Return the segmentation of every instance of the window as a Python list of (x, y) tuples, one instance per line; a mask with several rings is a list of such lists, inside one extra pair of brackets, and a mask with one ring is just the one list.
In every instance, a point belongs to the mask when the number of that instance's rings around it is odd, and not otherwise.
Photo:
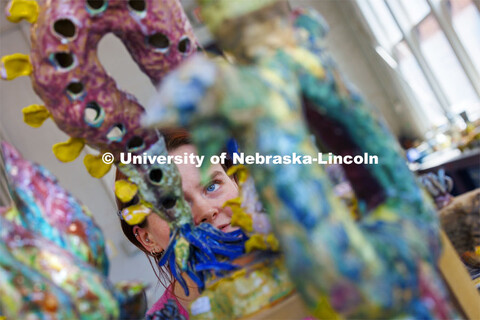
[(453, 27), (465, 48), (472, 59), (475, 65), (477, 72), (480, 72), (480, 14), (478, 9), (471, 0), (457, 0), (449, 2), (448, 11), (448, 17), (452, 23)]
[(446, 125), (447, 119), (443, 114), (442, 108), (437, 100), (415, 58), (405, 41), (400, 41), (394, 48), (393, 55), (398, 62), (398, 67), (405, 80), (410, 86), (418, 101), (421, 106), (425, 106), (423, 108), (434, 112), (427, 113), (431, 116), (430, 121), (436, 126)]
[(410, 88), (414, 95), (416, 104), (427, 115), (431, 126), (440, 126), (459, 120), (459, 113), (466, 112), (470, 120), (480, 119), (480, 48), (480, 17), (479, 6), (472, 0), (355, 0), (383, 52), (388, 53), (395, 63), (388, 63)]

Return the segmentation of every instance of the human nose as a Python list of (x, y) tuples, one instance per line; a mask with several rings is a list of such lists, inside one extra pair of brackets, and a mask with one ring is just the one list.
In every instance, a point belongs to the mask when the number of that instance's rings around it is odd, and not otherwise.
[(195, 225), (203, 223), (207, 223), (212, 224), (218, 215), (219, 210), (216, 206), (211, 203), (206, 199), (202, 198), (197, 201), (194, 205), (192, 209), (192, 214), (194, 219)]

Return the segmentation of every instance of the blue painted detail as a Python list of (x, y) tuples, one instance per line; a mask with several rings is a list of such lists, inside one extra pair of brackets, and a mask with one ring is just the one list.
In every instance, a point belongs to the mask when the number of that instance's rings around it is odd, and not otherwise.
[(190, 256), (187, 264), (187, 268), (186, 272), (199, 287), (200, 291), (204, 289), (205, 285), (205, 280), (211, 272), (219, 273), (239, 268), (230, 262), (245, 253), (244, 247), (245, 241), (249, 239), (242, 230), (238, 230), (228, 233), (224, 233), (209, 224), (203, 223), (193, 229), (189, 224), (185, 224), (172, 231), (170, 243), (159, 262), (159, 266), (164, 266), (168, 261), (170, 270), (175, 279), (178, 280), (184, 290), (186, 295), (190, 294), (185, 281), (175, 261), (175, 247), (177, 238), (184, 237), (190, 244)]

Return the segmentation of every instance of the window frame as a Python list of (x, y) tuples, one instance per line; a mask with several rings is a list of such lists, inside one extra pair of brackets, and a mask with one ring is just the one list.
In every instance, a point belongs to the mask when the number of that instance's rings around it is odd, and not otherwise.
[[(369, 32), (375, 41), (374, 46), (383, 48), (398, 65), (398, 61), (392, 55), (393, 49), (403, 40), (411, 52), (441, 108), (448, 124), (455, 124), (457, 116), (451, 108), (452, 103), (446, 95), (421, 49), (421, 44), (417, 36), (415, 31), (425, 20), (431, 16), (436, 20), (440, 29), (443, 33), (454, 54), (460, 65), (461, 69), (466, 76), (467, 81), (470, 83), (479, 101), (480, 101), (480, 77), (479, 72), (466, 50), (463, 44), (457, 34), (447, 11), (447, 2), (444, 0), (424, 0), (429, 7), (429, 12), (421, 19), (414, 23), (409, 20), (408, 27), (402, 26), (398, 14), (403, 15), (406, 19), (410, 20), (404, 4), (402, 0), (398, 0), (398, 7), (403, 12), (396, 12), (388, 0), (355, 0), (354, 4)], [(396, 26), (401, 33), (401, 38), (396, 42), (388, 41), (388, 36), (386, 32), (382, 31), (382, 38), (384, 39), (379, 39), (372, 28), (368, 17), (375, 19), (374, 23), (382, 27), (382, 30), (386, 30), (386, 29), (373, 6), (371, 1), (383, 1), (389, 12)], [(421, 106), (417, 98), (412, 92), (406, 92), (407, 96), (412, 104), (424, 114), (426, 114), (426, 110)], [(402, 88), (407, 91), (408, 85), (405, 85), (403, 76), (398, 68), (392, 67), (392, 64), (386, 61), (388, 65), (395, 75), (403, 83)], [(474, 5), (480, 14), (480, 0), (472, 0)], [(389, 49), (385, 47), (381, 40), (386, 40), (390, 45)], [(369, 11), (368, 15), (364, 12), (365, 9)], [(360, 1), (362, 1), (363, 9), (361, 6)], [(433, 122), (429, 124), (433, 127)]]

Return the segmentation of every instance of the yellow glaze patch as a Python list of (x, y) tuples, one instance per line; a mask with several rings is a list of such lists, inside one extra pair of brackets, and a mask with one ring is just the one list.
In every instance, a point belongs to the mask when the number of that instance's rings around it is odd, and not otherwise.
[(106, 164), (102, 159), (102, 155), (101, 154), (97, 155), (87, 154), (84, 159), (84, 164), (89, 174), (93, 177), (98, 178), (102, 178), (110, 169), (112, 165), (110, 162), (110, 164)]
[(247, 179), (249, 174), (247, 168), (243, 165), (234, 165), (227, 170), (227, 175), (229, 176), (233, 176), (235, 173), (237, 176), (237, 178), (240, 185), (242, 185)]
[(382, 205), (378, 207), (370, 214), (371, 218), (377, 220), (381, 220), (389, 222), (395, 222), (399, 220), (399, 216), (392, 211), (386, 206)]
[(294, 60), (311, 72), (315, 76), (319, 78), (325, 78), (325, 71), (323, 67), (316, 56), (307, 50), (302, 48), (294, 48), (288, 50), (288, 54), (290, 54)]
[(232, 208), (235, 207), (240, 207), (242, 202), (241, 197), (237, 197), (226, 201), (223, 205), (223, 207), (227, 207), (227, 206)]
[(248, 214), (239, 206), (231, 206), (233, 214), (232, 213), (231, 225), (235, 227), (237, 226), (239, 227), (246, 232), (252, 232), (253, 230), (253, 222), (252, 217)]
[(116, 196), (122, 203), (126, 203), (132, 200), (137, 193), (138, 189), (138, 188), (135, 184), (130, 182), (126, 180), (117, 180), (115, 183), (115, 194)]
[(43, 106), (34, 104), (29, 106), (22, 109), (23, 117), (24, 122), (29, 125), (36, 128), (41, 126), (46, 119), (49, 118), (50, 114), (48, 110)]
[(151, 212), (151, 210), (142, 204), (140, 203), (123, 209), (121, 213), (124, 220), (127, 224), (132, 225), (136, 225), (142, 223), (145, 219)]
[(270, 104), (275, 106), (273, 113), (278, 120), (281, 121), (284, 119), (291, 117), (291, 112), (289, 111), (289, 107), (284, 97), (283, 97), (277, 92), (271, 92), (270, 96), (269, 97)]
[(39, 9), (37, 2), (34, 0), (11, 0), (5, 10), (7, 19), (11, 22), (16, 23), (24, 19), (31, 23), (35, 23), (38, 17)]
[(245, 246), (246, 253), (248, 253), (254, 250), (267, 250), (267, 246), (265, 241), (264, 240), (263, 235), (258, 234), (254, 234), (256, 235), (251, 236), (249, 240), (246, 241)]
[(53, 152), (59, 161), (65, 162), (69, 162), (75, 160), (80, 154), (85, 144), (84, 139), (78, 138), (70, 138), (68, 141), (60, 143), (55, 144), (52, 148)]
[(279, 247), (279, 242), (277, 238), (276, 238), (274, 234), (269, 234), (266, 239), (267, 244), (268, 244), (272, 251), (278, 251), (280, 246)]
[(230, 277), (232, 279), (242, 278), (242, 277), (246, 276), (247, 273), (245, 268), (243, 268), (239, 270), (234, 272)]
[(49, 252), (43, 252), (42, 256), (43, 260), (47, 266), (47, 268), (50, 268), (56, 271), (59, 271), (63, 269), (64, 267), (61, 260), (58, 257), (53, 254)]
[(177, 241), (175, 245), (174, 252), (175, 250), (175, 258), (177, 265), (181, 267), (179, 268), (183, 271), (187, 271), (187, 266), (189, 256), (190, 248), (189, 243), (184, 237), (180, 237)]
[(328, 299), (325, 295), (320, 295), (320, 297), (316, 307), (313, 313), (313, 316), (318, 319), (326, 319), (335, 320), (342, 319), (342, 318), (332, 307)]
[(285, 85), (285, 81), (275, 72), (271, 70), (273, 69), (261, 68), (260, 71), (261, 77), (267, 80), (274, 85), (280, 88), (284, 87)]
[(33, 68), (30, 62), (29, 56), (21, 53), (15, 53), (17, 54), (8, 55), (1, 58), (1, 66), (0, 71), (2, 79), (8, 80), (12, 80), (20, 76), (27, 76), (31, 74), (33, 70)]

